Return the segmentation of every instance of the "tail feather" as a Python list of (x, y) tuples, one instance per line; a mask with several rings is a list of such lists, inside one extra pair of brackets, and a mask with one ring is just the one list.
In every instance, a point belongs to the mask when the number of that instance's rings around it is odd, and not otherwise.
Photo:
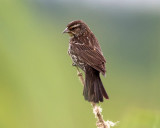
[(104, 87), (100, 78), (99, 76), (100, 81), (99, 79), (100, 83), (100, 86), (101, 84), (100, 89), (103, 95), (106, 99), (109, 99), (109, 97)]
[(89, 102), (100, 103), (98, 102), (103, 102), (103, 95), (106, 99), (110, 99), (109, 98), (106, 92), (101, 80), (99, 74), (100, 76), (99, 72), (91, 67), (89, 67), (86, 69), (85, 76), (85, 84), (84, 88), (83, 93), (85, 100), (88, 100)]

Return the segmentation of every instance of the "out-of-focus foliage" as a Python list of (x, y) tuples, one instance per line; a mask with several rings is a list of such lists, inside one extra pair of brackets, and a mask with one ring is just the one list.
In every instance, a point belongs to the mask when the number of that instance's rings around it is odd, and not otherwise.
[(0, 128), (65, 128), (84, 128), (95, 127), (95, 121), (90, 104), (84, 100), (82, 94), (83, 88), (77, 77), (75, 68), (71, 66), (72, 62), (67, 54), (68, 42), (68, 36), (61, 34), (67, 23), (76, 19), (83, 19), (91, 28), (100, 42), (104, 55), (107, 60), (107, 74), (106, 78), (102, 78), (105, 87), (111, 99), (102, 103), (103, 113), (105, 120), (120, 121), (118, 128), (160, 128), (160, 97), (159, 93), (160, 89), (160, 67), (160, 17), (158, 13), (148, 11), (120, 10), (113, 8), (90, 7), (86, 5), (63, 2), (57, 3), (53, 1), (23, 1), (18, 0), (8, 1), (2, 0), (0, 3)]

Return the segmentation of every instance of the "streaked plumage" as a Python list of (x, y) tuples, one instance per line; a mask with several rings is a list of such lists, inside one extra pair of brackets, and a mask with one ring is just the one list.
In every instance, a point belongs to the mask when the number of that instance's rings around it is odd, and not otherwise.
[(65, 33), (69, 33), (70, 37), (69, 46), (68, 52), (71, 57), (74, 64), (75, 65), (81, 68), (85, 73), (85, 84), (83, 94), (86, 100), (97, 103), (100, 101), (101, 102), (103, 102), (103, 95), (106, 99), (110, 99), (109, 98), (103, 86), (102, 82), (100, 78), (100, 71), (104, 76), (106, 72), (105, 67), (105, 65), (106, 61), (104, 57), (99, 44), (97, 40), (94, 35), (89, 28), (83, 21), (79, 20), (75, 21), (73, 21), (67, 25), (67, 27), (64, 32)]

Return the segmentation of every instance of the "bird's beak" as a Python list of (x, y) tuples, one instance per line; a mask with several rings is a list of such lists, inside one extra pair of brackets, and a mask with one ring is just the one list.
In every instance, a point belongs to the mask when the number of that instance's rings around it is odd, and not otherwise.
[(70, 32), (68, 28), (68, 27), (61, 33), (65, 34), (63, 33), (69, 33)]

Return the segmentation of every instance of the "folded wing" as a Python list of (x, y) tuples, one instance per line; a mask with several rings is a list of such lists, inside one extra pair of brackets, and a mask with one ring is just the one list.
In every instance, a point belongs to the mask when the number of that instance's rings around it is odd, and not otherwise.
[(85, 45), (77, 43), (73, 43), (71, 44), (72, 46), (75, 51), (74, 51), (80, 58), (82, 60), (89, 65), (100, 72), (101, 72), (104, 76), (106, 71), (105, 69), (105, 65), (106, 61), (101, 52), (102, 51), (100, 51), (97, 49), (88, 45)]

